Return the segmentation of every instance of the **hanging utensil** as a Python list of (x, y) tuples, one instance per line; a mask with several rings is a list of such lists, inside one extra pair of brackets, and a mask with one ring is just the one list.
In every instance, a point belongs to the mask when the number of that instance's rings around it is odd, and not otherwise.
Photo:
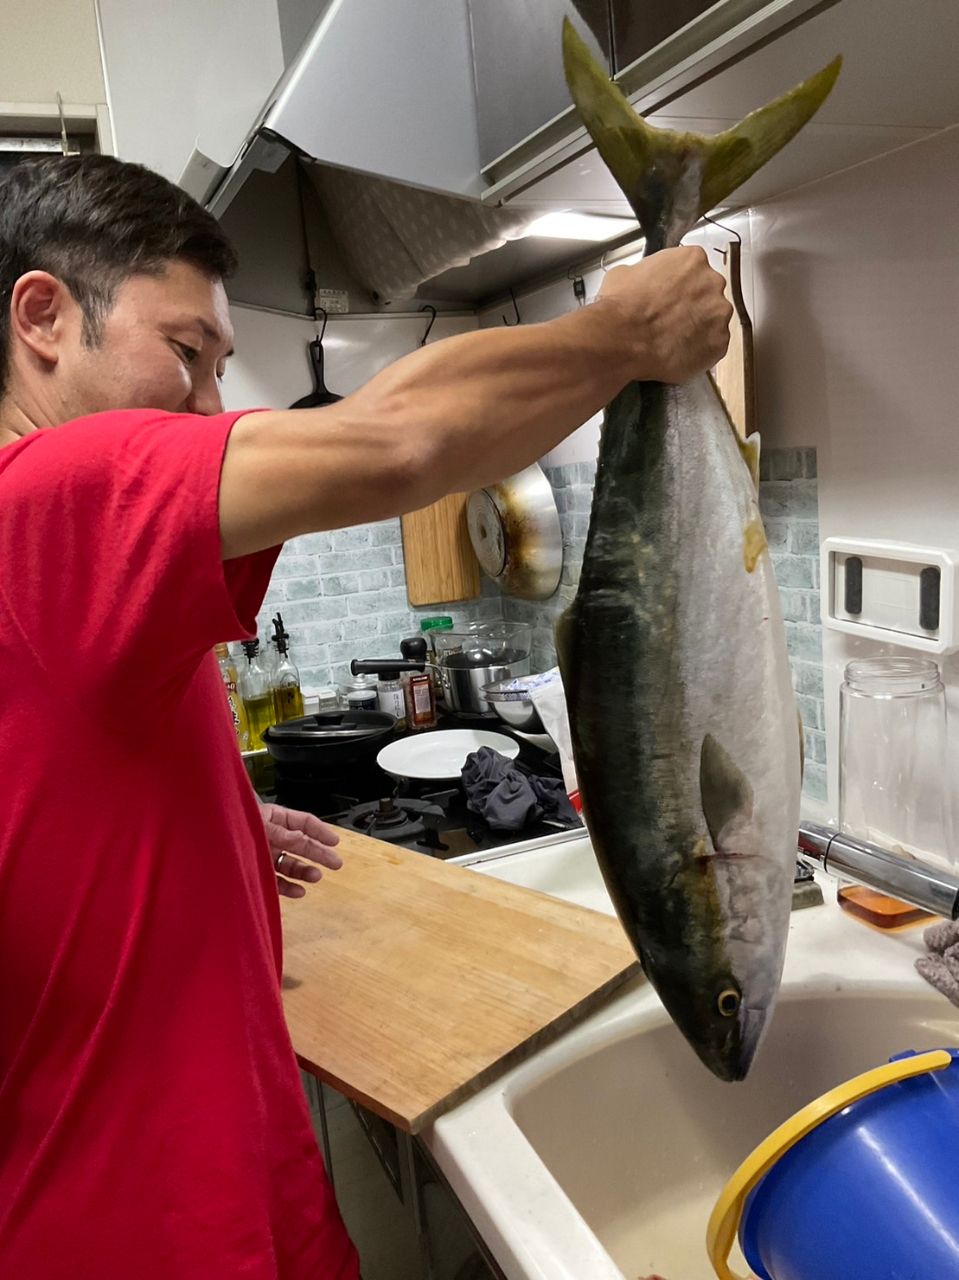
[(322, 313), (322, 329), (318, 329), (317, 335), (308, 345), (308, 356), (314, 384), (313, 391), (296, 401), (290, 408), (301, 409), (320, 407), (337, 402), (343, 398), (325, 386), (323, 339), (328, 319), (328, 312), (317, 304), (318, 289), (316, 276), (311, 258), (303, 188), (302, 162), (296, 160), (297, 186), (303, 247), (307, 270), (304, 283), (310, 304), (307, 314), (311, 316), (317, 327)]
[(328, 318), (325, 309), (317, 307), (316, 314), (322, 313), (323, 321), (322, 328), (317, 336), (308, 345), (308, 354), (314, 382), (313, 391), (290, 406), (293, 409), (301, 409), (319, 407), (337, 402), (344, 397), (326, 388), (324, 376), (324, 357), (323, 338)]

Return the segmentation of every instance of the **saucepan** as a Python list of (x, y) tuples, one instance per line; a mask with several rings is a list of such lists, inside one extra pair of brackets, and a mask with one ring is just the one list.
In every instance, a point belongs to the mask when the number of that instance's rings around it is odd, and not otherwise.
[(530, 673), (531, 628), (527, 623), (473, 623), (456, 631), (435, 631), (433, 636), (437, 654), (437, 667), (445, 703), (450, 710), (486, 713), (492, 708), (485, 692), (489, 685)]

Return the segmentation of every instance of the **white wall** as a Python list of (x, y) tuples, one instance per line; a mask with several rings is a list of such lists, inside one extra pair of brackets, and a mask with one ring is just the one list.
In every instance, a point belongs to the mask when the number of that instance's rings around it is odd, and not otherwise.
[[(310, 320), (270, 314), (234, 304), (230, 309), (235, 331), (235, 356), (229, 361), (223, 385), (224, 406), (228, 409), (252, 407), (286, 407), (313, 389), (306, 347), (316, 333)], [(357, 317), (331, 316), (323, 340), (327, 387), (343, 395), (354, 391), (384, 367), (417, 348), (428, 324), (428, 314), (406, 318), (389, 316)], [(453, 317), (438, 315), (430, 335), (430, 342), (477, 328), (475, 316)]]
[(95, 0), (4, 0), (0, 17), (2, 28), (0, 43), (0, 101), (11, 103), (53, 103), (59, 90), (65, 103), (97, 105), (106, 102), (97, 29)]
[[(891, 539), (959, 549), (959, 202), (959, 127), (805, 188), (753, 211), (759, 415), (763, 429), (775, 444), (817, 446), (821, 535)], [(855, 655), (881, 652), (878, 646), (825, 629), (824, 672), (832, 813), (837, 805), (838, 690), (844, 665)], [(959, 730), (959, 658), (948, 658), (944, 666), (954, 730)]]

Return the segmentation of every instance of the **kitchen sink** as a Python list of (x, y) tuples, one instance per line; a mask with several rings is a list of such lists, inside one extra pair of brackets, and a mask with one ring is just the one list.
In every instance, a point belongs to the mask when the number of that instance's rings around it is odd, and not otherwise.
[[(725, 1180), (752, 1148), (798, 1108), (844, 1080), (882, 1062), (900, 1050), (959, 1045), (959, 1020), (941, 998), (904, 993), (839, 991), (829, 994), (787, 996), (778, 1007), (771, 1030), (746, 1084), (730, 1085), (716, 1080), (699, 1063), (659, 1009), (622, 1034), (516, 1090), (509, 1103), (512, 1116), (536, 1154), (624, 1275), (632, 1278), (656, 1272), (678, 1280), (709, 1280), (715, 1275), (706, 1258), (704, 1240), (709, 1213)], [(734, 1268), (748, 1275), (745, 1262), (734, 1254)]]
[[(826, 1090), (904, 1050), (959, 1046), (959, 1012), (918, 978), (912, 963), (924, 950), (921, 930), (885, 936), (851, 919), (836, 906), (834, 882), (822, 878), (827, 903), (793, 913), (782, 989), (770, 1029), (746, 1082), (728, 1085), (712, 1078), (669, 1020), (653, 989), (639, 976), (569, 1031), (443, 1117), (424, 1136), (432, 1153), (508, 1280), (634, 1280), (657, 1272), (671, 1280), (713, 1280), (704, 1242), (708, 1217), (722, 1186), (748, 1152), (791, 1114)], [(559, 848), (539, 849), (475, 866), (475, 870), (612, 911), (587, 840), (584, 836)], [(736, 1248), (730, 1261), (744, 1275), (749, 1271)]]

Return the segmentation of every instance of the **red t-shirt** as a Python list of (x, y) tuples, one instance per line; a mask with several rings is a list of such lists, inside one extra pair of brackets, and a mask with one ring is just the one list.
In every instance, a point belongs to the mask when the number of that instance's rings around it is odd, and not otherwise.
[(252, 632), (277, 551), (222, 563), (218, 520), (218, 489), (223, 452), (237, 413), (208, 418), (135, 410), (101, 414), (34, 434), (0, 451), (0, 1095), (0, 1277), (32, 1280), (352, 1280), (358, 1269), (318, 1153), (280, 1001), (281, 932), (275, 879), (263, 826), (240, 759), (212, 645)]

